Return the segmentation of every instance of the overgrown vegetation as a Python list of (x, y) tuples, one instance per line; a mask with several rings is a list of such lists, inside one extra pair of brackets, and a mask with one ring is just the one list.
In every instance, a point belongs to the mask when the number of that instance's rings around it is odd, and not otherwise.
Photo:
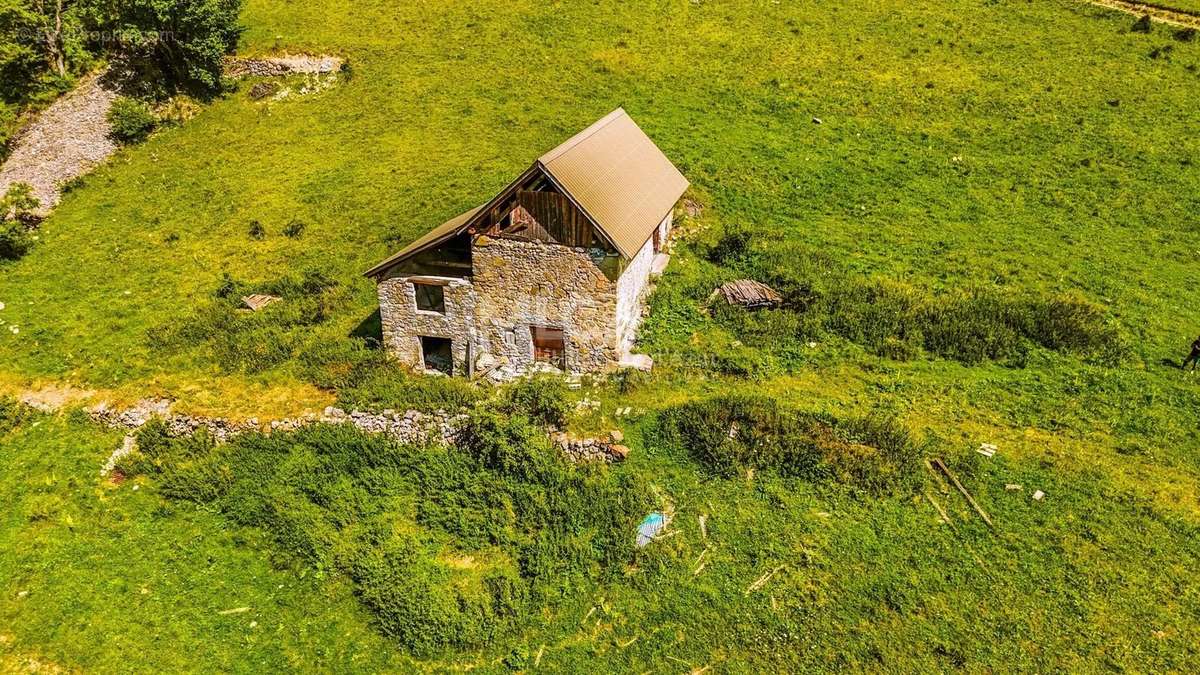
[(0, 396), (0, 435), (10, 432), (33, 417), (33, 409), (11, 398)]
[(877, 494), (911, 489), (919, 480), (923, 450), (894, 419), (873, 417), (839, 420), (831, 416), (806, 412), (780, 405), (776, 400), (761, 396), (720, 396), (671, 407), (660, 413), (656, 440), (662, 445), (682, 448), (708, 471), (727, 478), (756, 471), (774, 471), (783, 476), (818, 482), (835, 481)]
[[(287, 275), (268, 282), (249, 284), (225, 275), (210, 300), (198, 306), (193, 315), (185, 320), (164, 325), (150, 331), (148, 339), (154, 347), (166, 350), (180, 350), (202, 345), (208, 350), (214, 362), (225, 372), (261, 373), (298, 357), (308, 349), (320, 351), (321, 347), (313, 341), (310, 329), (325, 322), (348, 301), (347, 289), (317, 270), (309, 270), (301, 275)], [(279, 297), (278, 301), (258, 311), (250, 311), (243, 306), (241, 298), (253, 294), (264, 294)]]
[(284, 435), (242, 437), (225, 446), (214, 446), (203, 438), (170, 439), (160, 424), (149, 425), (138, 434), (139, 451), (121, 462), (126, 475), (156, 475), (167, 498), (214, 506), (234, 522), (271, 532), (279, 547), (311, 569), (344, 574), (353, 579), (358, 597), (372, 612), (381, 630), (405, 649), (423, 653), (485, 646), (507, 635), (539, 613), (601, 579), (610, 578), (633, 557), (632, 528), (650, 505), (650, 490), (631, 474), (581, 470), (569, 465), (525, 417), (477, 411), (462, 429), (460, 449), (406, 447), (343, 427), (315, 427)]
[(991, 359), (1011, 365), (1023, 365), (1030, 349), (1039, 348), (1074, 354), (1115, 366), (1126, 357), (1128, 349), (1118, 327), (1104, 308), (1076, 294), (1043, 294), (993, 287), (935, 292), (906, 281), (851, 273), (825, 256), (792, 248), (779, 252), (764, 244), (755, 248), (750, 233), (735, 227), (721, 236), (707, 251), (707, 260), (737, 274), (764, 280), (781, 291), (785, 301), (780, 308), (749, 312), (717, 302), (711, 306), (712, 316), (747, 345), (777, 354), (785, 361), (802, 351), (802, 344), (831, 335), (850, 340), (879, 355), (903, 361), (925, 354), (973, 365)]
[(34, 242), (34, 229), (38, 221), (35, 211), (39, 206), (39, 201), (33, 194), (30, 185), (22, 183), (17, 183), (10, 186), (6, 193), (0, 199), (0, 261), (19, 259), (29, 251)]
[(111, 126), (111, 136), (119, 142), (128, 144), (142, 142), (154, 130), (158, 123), (157, 118), (149, 106), (145, 102), (127, 97), (119, 97), (114, 102), (108, 113), (108, 120)]
[(549, 376), (535, 376), (520, 379), (504, 389), (499, 410), (508, 414), (525, 414), (541, 425), (556, 428), (564, 427), (572, 407), (568, 397), (568, 389), (562, 378)]

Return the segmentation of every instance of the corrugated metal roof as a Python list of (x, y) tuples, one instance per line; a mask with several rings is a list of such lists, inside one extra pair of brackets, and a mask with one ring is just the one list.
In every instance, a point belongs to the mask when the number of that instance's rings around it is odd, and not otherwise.
[(552, 178), (610, 238), (624, 256), (632, 258), (651, 236), (655, 228), (670, 211), (689, 185), (685, 178), (621, 107), (614, 111), (537, 160)]
[(414, 254), (434, 246), (459, 234), (471, 219), (482, 209), (484, 205), (480, 205), (461, 214), (444, 223), (413, 242), (399, 252), (383, 261), (364, 274), (369, 277), (381, 274), (394, 264)]
[(366, 276), (378, 276), (397, 262), (439, 244), (470, 227), (478, 214), (486, 210), (536, 170), (544, 171), (558, 186), (595, 224), (626, 258), (632, 258), (650, 238), (655, 228), (670, 211), (690, 184), (622, 108), (618, 108), (539, 158), (534, 165), (490, 201), (448, 221), (366, 272)]

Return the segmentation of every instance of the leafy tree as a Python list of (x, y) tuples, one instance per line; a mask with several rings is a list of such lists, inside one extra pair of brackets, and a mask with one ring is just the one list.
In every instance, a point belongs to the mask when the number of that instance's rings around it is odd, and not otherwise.
[(220, 90), (223, 58), (234, 50), (242, 30), (237, 22), (242, 0), (86, 0), (91, 3), (88, 14), (90, 23), (103, 32), (117, 37), (114, 51), (126, 61), (128, 65), (151, 81), (159, 81), (171, 88), (177, 87), (200, 93), (213, 93)]

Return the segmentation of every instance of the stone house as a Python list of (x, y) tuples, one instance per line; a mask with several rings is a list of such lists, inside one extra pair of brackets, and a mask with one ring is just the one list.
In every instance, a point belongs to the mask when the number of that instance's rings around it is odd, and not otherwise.
[(515, 375), (543, 363), (570, 373), (604, 372), (625, 365), (644, 366), (647, 359), (630, 354), (643, 313), (643, 302), (651, 274), (661, 272), (668, 259), (663, 249), (670, 233), (674, 208), (689, 183), (622, 108), (617, 109), (544, 155), (491, 200), (444, 223), (367, 272), (377, 282), (385, 347), (394, 357), (416, 368), (472, 377), (488, 372)]

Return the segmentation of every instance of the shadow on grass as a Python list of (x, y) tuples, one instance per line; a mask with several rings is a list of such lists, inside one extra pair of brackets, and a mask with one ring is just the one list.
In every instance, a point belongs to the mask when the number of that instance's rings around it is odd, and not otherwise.
[(382, 329), (381, 312), (377, 308), (374, 312), (362, 320), (358, 326), (349, 334), (349, 337), (360, 339), (371, 349), (379, 349), (382, 345)]

